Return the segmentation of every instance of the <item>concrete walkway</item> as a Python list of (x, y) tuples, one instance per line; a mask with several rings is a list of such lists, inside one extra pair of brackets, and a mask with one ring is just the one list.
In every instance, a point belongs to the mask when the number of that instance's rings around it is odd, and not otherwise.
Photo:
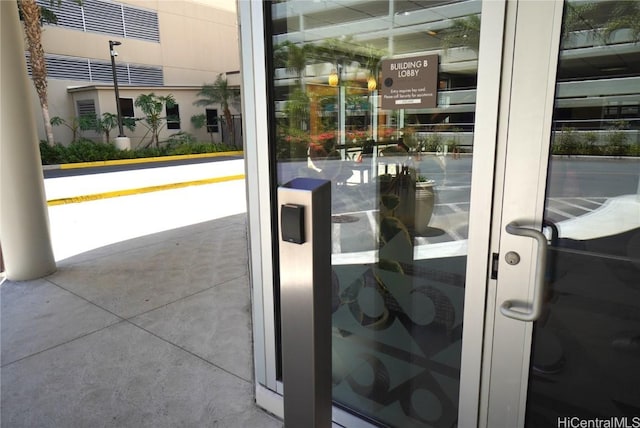
[(245, 213), (113, 244), (58, 262), (59, 272), (40, 280), (24, 282), (4, 281), (1, 290), (1, 427), (266, 427), (282, 427), (281, 422), (254, 405), (250, 304)]

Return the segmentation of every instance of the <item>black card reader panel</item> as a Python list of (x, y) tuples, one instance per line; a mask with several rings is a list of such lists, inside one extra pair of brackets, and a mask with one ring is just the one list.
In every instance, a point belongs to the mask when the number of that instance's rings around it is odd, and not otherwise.
[(304, 212), (304, 205), (288, 204), (283, 204), (281, 207), (281, 225), (282, 241), (299, 244), (303, 244), (305, 240), (304, 223), (305, 225)]

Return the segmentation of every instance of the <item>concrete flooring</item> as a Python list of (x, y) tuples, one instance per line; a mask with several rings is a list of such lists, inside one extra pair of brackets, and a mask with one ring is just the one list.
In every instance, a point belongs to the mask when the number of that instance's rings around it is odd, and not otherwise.
[(254, 402), (252, 355), (250, 290), (248, 273), (246, 215), (240, 214), (117, 243), (88, 252), (58, 262), (58, 271), (49, 277), (27, 282), (4, 281), (1, 288), (1, 427), (282, 427), (282, 422), (258, 408)]

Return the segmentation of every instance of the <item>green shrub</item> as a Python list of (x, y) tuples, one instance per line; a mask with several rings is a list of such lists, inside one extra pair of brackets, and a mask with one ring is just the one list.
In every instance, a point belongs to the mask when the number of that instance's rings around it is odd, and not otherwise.
[(170, 136), (165, 142), (169, 145), (181, 144), (188, 143), (192, 144), (197, 142), (196, 138), (192, 134), (185, 132), (179, 132)]
[(195, 149), (194, 145), (188, 144), (181, 144), (176, 146), (168, 148), (168, 152), (172, 155), (182, 155), (198, 153)]
[(437, 152), (443, 141), (442, 136), (436, 133), (433, 133), (428, 135), (423, 144), (423, 151), (428, 152)]
[(578, 154), (580, 147), (580, 141), (579, 134), (575, 132), (575, 128), (566, 127), (562, 127), (560, 134), (556, 134), (554, 141), (553, 149), (553, 153), (556, 154), (573, 155)]
[(43, 165), (64, 163), (66, 160), (66, 156), (65, 154), (66, 148), (62, 145), (58, 143), (52, 146), (45, 141), (40, 141), (40, 152)]
[(585, 144), (584, 148), (580, 152), (587, 155), (599, 156), (604, 154), (603, 151), (603, 147), (595, 144)]
[(627, 136), (623, 129), (624, 129), (622, 124), (618, 126), (611, 129), (607, 136), (607, 143), (604, 148), (604, 154), (612, 156), (625, 156), (629, 154), (630, 148), (627, 142)]
[(73, 163), (76, 162), (85, 162), (100, 161), (110, 159), (117, 159), (119, 150), (112, 144), (108, 143), (100, 143), (82, 139), (71, 143), (67, 148), (66, 152), (67, 162)]
[(145, 148), (141, 148), (133, 150), (131, 154), (131, 158), (141, 158), (158, 157), (170, 155), (168, 147), (147, 147)]
[(289, 128), (286, 133), (279, 134), (276, 139), (276, 145), (277, 159), (279, 160), (296, 159), (306, 159), (310, 143), (310, 138), (308, 133), (294, 128)]
[(43, 165), (85, 162), (125, 159), (132, 159), (203, 153), (209, 153), (234, 150), (224, 143), (177, 142), (159, 147), (152, 147), (129, 150), (120, 150), (110, 143), (94, 142), (90, 140), (82, 139), (65, 146), (58, 144), (50, 146), (45, 142), (40, 143), (41, 160)]

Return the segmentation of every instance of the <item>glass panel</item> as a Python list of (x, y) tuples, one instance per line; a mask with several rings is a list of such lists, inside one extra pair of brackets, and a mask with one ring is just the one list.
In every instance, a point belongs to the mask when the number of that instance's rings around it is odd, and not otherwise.
[(568, 1), (565, 6), (563, 34), (558, 72), (545, 216), (551, 241), (544, 315), (535, 325), (526, 423), (531, 427), (554, 426), (573, 417), (592, 420), (628, 416), (628, 426), (640, 423), (640, 317), (640, 45), (640, 3), (624, 1)]
[(288, 1), (271, 3), (273, 82), (272, 116), (276, 124), (271, 138), (278, 186), (302, 175), (332, 180), (333, 310), (333, 403), (386, 426), (409, 427), (452, 427), (457, 420), (463, 310), (481, 2), (477, 1), (388, 1)]

